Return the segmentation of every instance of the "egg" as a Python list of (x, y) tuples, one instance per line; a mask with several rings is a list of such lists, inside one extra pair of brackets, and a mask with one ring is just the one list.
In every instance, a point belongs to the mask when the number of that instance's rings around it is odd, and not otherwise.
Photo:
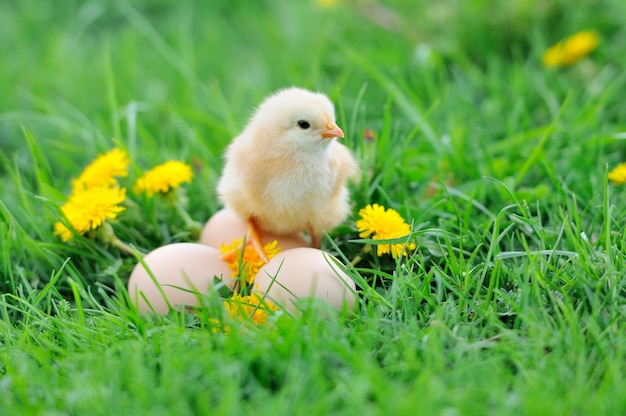
[[(228, 208), (224, 208), (216, 213), (208, 220), (203, 228), (199, 243), (219, 249), (222, 244), (230, 245), (234, 239), (243, 237), (247, 233), (248, 229), (246, 222), (239, 217), (235, 212)], [(293, 235), (278, 235), (266, 232), (261, 234), (261, 241), (265, 244), (278, 240), (278, 246), (285, 250), (298, 247), (308, 247), (308, 242), (304, 235), (300, 233)]]
[[(235, 280), (231, 278), (231, 271), (225, 262), (220, 259), (221, 253), (214, 248), (195, 243), (177, 243), (160, 247), (147, 254), (142, 260), (152, 273), (166, 297), (172, 307), (189, 306), (199, 306), (199, 301), (196, 294), (182, 289), (190, 290), (202, 294), (208, 293), (210, 287), (214, 281), (214, 275), (223, 279), (228, 285), (232, 286)], [(132, 271), (128, 284), (128, 290), (131, 300), (140, 311), (152, 311), (146, 300), (158, 314), (167, 314), (169, 310), (167, 303), (157, 286), (142, 263), (140, 261)]]
[(349, 276), (340, 270), (335, 257), (321, 250), (307, 247), (290, 249), (280, 253), (259, 269), (255, 279), (255, 290), (266, 294), (269, 299), (292, 311), (297, 311), (295, 303), (299, 299), (314, 297), (324, 300), (337, 309), (341, 309), (345, 302), (350, 309), (355, 303), (355, 284)]

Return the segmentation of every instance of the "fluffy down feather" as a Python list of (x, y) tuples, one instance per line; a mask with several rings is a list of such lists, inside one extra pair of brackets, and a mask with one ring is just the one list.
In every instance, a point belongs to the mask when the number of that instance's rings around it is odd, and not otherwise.
[(346, 186), (348, 179), (356, 175), (359, 169), (349, 150), (336, 139), (343, 137), (343, 132), (336, 124), (333, 104), (325, 95), (297, 88), (288, 88), (277, 92), (266, 99), (257, 109), (242, 133), (233, 140), (225, 154), (226, 163), (218, 185), (218, 192), (220, 200), (253, 226), (259, 234), (268, 231), (278, 234), (292, 234), (305, 230), (309, 232), (313, 246), (320, 247), (322, 231), (329, 230), (343, 221), (349, 212), (348, 192)]

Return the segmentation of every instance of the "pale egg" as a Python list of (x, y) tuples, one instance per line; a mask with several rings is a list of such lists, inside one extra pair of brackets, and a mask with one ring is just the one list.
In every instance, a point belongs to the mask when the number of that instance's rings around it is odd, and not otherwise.
[[(230, 277), (232, 273), (225, 262), (220, 259), (221, 253), (214, 248), (205, 245), (193, 243), (177, 243), (160, 247), (147, 254), (142, 260), (152, 273), (159, 286), (157, 286), (144, 266), (140, 261), (131, 272), (128, 286), (131, 302), (141, 311), (155, 311), (160, 314), (167, 314), (169, 310), (167, 302), (173, 307), (178, 308), (185, 306), (199, 306), (199, 300), (195, 292), (206, 295), (214, 282), (214, 276), (222, 279), (231, 287), (235, 281)], [(153, 307), (151, 309), (147, 302)]]
[(265, 265), (260, 268), (255, 279), (255, 289), (267, 295), (268, 299), (283, 306), (288, 310), (295, 311), (298, 299), (304, 299), (313, 297), (324, 300), (337, 309), (341, 309), (345, 302), (349, 309), (355, 304), (355, 285), (352, 279), (340, 269), (335, 257), (321, 250), (307, 247), (290, 249), (276, 255)]
[[(246, 222), (241, 219), (237, 214), (228, 208), (224, 208), (213, 215), (206, 223), (202, 231), (199, 243), (219, 249), (222, 244), (230, 245), (234, 239), (243, 237), (247, 233), (248, 229)], [(262, 233), (261, 238), (263, 245), (278, 240), (278, 245), (283, 250), (299, 247), (308, 247), (308, 242), (304, 235), (300, 233), (293, 235), (278, 235), (270, 233)]]

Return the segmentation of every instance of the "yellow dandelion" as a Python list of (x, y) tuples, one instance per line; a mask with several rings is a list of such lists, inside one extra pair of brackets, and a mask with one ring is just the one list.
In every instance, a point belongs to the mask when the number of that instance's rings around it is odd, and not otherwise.
[(89, 165), (84, 169), (80, 176), (72, 181), (73, 193), (82, 191), (89, 188), (106, 187), (112, 187), (117, 185), (115, 177), (124, 177), (128, 175), (128, 167), (130, 164), (130, 159), (128, 153), (123, 149), (115, 148), (99, 156)]
[(240, 321), (250, 321), (256, 324), (263, 324), (267, 322), (269, 314), (279, 310), (278, 306), (268, 300), (263, 298), (261, 294), (255, 293), (251, 295), (243, 296), (235, 292), (231, 298), (224, 301), (224, 305), (229, 316), (234, 319)]
[(134, 188), (135, 193), (145, 192), (148, 196), (152, 196), (156, 193), (160, 193), (164, 194), (179, 187), (182, 183), (190, 183), (193, 176), (193, 172), (190, 166), (180, 161), (168, 161), (144, 173), (136, 182)]
[(621, 163), (608, 173), (608, 179), (613, 182), (613, 184), (617, 185), (621, 185), (626, 184), (626, 163)]
[[(359, 211), (360, 219), (355, 222), (361, 238), (371, 238), (377, 240), (395, 239), (410, 235), (410, 227), (400, 215), (398, 212), (392, 209), (387, 209), (377, 204), (367, 206)], [(412, 243), (403, 244), (399, 243), (396, 244), (377, 244), (377, 254), (379, 255), (392, 253), (393, 258), (398, 258), (403, 255), (407, 256), (407, 251), (415, 249), (416, 245)]]
[[(243, 243), (243, 237), (232, 240), (230, 245), (221, 244), (220, 252), (225, 255), (221, 258), (228, 263), (228, 267), (233, 271), (232, 276), (234, 277), (239, 276), (241, 269), (241, 274), (245, 277), (246, 283), (251, 284), (260, 268), (265, 264), (255, 249), (250, 241), (246, 241), (243, 256), (241, 252)], [(263, 246), (263, 250), (268, 260), (272, 258), (277, 254), (281, 252), (281, 248), (278, 246), (278, 242), (275, 240)]]
[(220, 320), (216, 318), (209, 318), (208, 321), (211, 332), (216, 333), (223, 333), (227, 334), (230, 333), (230, 326), (225, 324)]
[(577, 33), (556, 44), (547, 50), (543, 55), (542, 59), (544, 66), (549, 67), (566, 66), (570, 66), (596, 49), (599, 43), (599, 37), (596, 32), (589, 30), (585, 30)]
[(62, 223), (57, 221), (54, 225), (54, 235), (58, 235), (64, 243), (70, 239), (74, 236), (74, 233)]
[[(89, 231), (94, 230), (101, 226), (105, 221), (115, 219), (119, 213), (126, 208), (119, 206), (125, 199), (125, 189), (117, 187), (101, 187), (99, 188), (91, 188), (72, 194), (69, 199), (61, 208), (61, 209), (74, 231), (81, 235)], [(64, 242), (72, 238), (75, 234), (61, 222), (54, 223), (54, 234), (59, 236)]]

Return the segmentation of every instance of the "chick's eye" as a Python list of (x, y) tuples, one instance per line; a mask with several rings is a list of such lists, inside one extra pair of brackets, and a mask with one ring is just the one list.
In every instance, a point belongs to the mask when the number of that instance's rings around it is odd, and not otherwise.
[(300, 127), (302, 129), (308, 129), (310, 127), (310, 123), (304, 120), (299, 120), (297, 123), (298, 127)]

